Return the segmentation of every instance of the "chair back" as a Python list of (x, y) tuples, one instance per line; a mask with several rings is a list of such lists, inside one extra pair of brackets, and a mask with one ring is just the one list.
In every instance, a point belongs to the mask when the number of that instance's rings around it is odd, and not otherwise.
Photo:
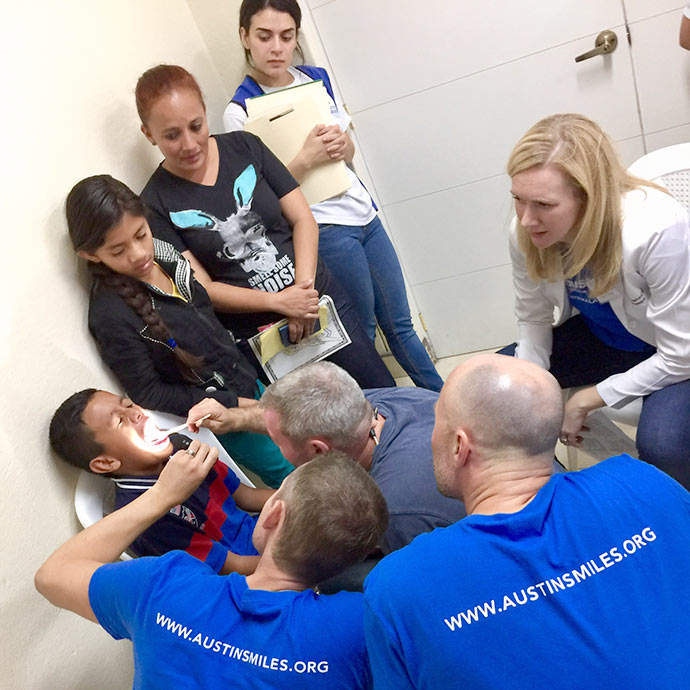
[[(653, 151), (640, 158), (629, 167), (628, 171), (635, 176), (653, 181), (665, 187), (671, 194), (685, 209), (690, 217), (690, 143), (682, 143)], [(637, 427), (642, 406), (642, 398), (637, 398), (619, 410), (607, 407), (602, 408), (605, 415), (611, 420)]]
[[(85, 528), (93, 524), (112, 511), (114, 500), (114, 484), (106, 477), (88, 472), (80, 469), (75, 493), (74, 502), (75, 511), (81, 525)], [(120, 556), (120, 560), (128, 560), (132, 557), (124, 551)]]
[(633, 163), (628, 169), (631, 174), (642, 178), (651, 180), (665, 187), (679, 203), (681, 203), (690, 216), (690, 142), (670, 146), (650, 152)]

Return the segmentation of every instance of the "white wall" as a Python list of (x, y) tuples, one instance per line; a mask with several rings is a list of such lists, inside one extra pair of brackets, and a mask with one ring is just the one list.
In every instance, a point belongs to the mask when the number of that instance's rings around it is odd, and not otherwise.
[[(79, 529), (71, 507), (76, 473), (48, 453), (47, 424), (56, 406), (72, 392), (88, 386), (117, 388), (102, 367), (86, 329), (86, 295), (67, 241), (63, 212), (64, 197), (74, 183), (86, 175), (109, 172), (139, 190), (159, 160), (158, 152), (140, 135), (133, 99), (135, 80), (144, 69), (164, 61), (181, 64), (197, 76), (206, 96), (212, 128), (219, 129), (227, 90), (212, 62), (189, 5), (183, 0), (64, 0), (60, 2), (40, 1), (28, 3), (3, 3), (0, 54), (3, 63), (0, 153), (3, 165), (0, 201), (4, 254), (0, 282), (2, 300), (0, 349), (3, 389), (0, 416), (0, 476), (4, 523), (2, 557), (0, 564), (0, 605), (3, 633), (0, 648), (0, 687), (15, 690), (102, 690), (130, 688), (132, 677), (130, 643), (114, 641), (97, 626), (49, 605), (33, 589), (33, 573), (49, 553)], [(199, 14), (200, 1), (189, 4)]]
[[(205, 43), (209, 54), (217, 70), (220, 79), (229, 100), (246, 72), (246, 65), (243, 51), (239, 38), (238, 19), (241, 0), (186, 0)], [(226, 105), (225, 101), (221, 108), (212, 112), (209, 106), (209, 115), (218, 120), (218, 127), (215, 131), (222, 131), (222, 113)]]
[[(569, 0), (526, 0), (522, 3), (482, 0), (460, 3), (444, 0), (304, 0), (355, 124), (360, 146), (416, 302), (422, 312), (438, 356), (501, 346), (515, 337), (511, 272), (507, 248), (507, 225), (512, 213), (504, 164), (515, 141), (533, 123), (552, 112), (582, 112), (599, 121), (617, 142), (622, 159), (629, 164), (648, 150), (689, 139), (690, 128), (690, 55), (677, 46), (683, 0), (602, 0), (580, 3)], [(607, 27), (616, 30), (619, 41), (616, 53), (576, 64), (573, 57), (593, 47), (595, 35)], [(630, 30), (631, 46), (626, 39), (626, 16)]]

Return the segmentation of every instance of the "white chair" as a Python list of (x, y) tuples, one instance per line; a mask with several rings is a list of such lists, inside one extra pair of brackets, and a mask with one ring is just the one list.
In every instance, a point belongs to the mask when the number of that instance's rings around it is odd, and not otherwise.
[(682, 143), (653, 151), (640, 158), (629, 167), (629, 173), (642, 178), (651, 180), (667, 188), (676, 200), (683, 205), (690, 216), (690, 143)]
[[(682, 143), (653, 151), (640, 158), (629, 167), (629, 172), (638, 177), (653, 181), (665, 187), (678, 202), (682, 204), (690, 217), (690, 143)], [(619, 448), (618, 452), (629, 452), (636, 453), (627, 436), (610, 422), (620, 423), (637, 428), (642, 407), (642, 398), (638, 398), (619, 409), (603, 407), (600, 414), (593, 413), (587, 418), (593, 433), (586, 435), (582, 450), (596, 460), (601, 460), (608, 456), (610, 448)], [(568, 447), (568, 463), (570, 467), (577, 459), (575, 450)]]
[[(74, 503), (75, 511), (81, 525), (85, 528), (93, 524), (113, 510), (114, 484), (106, 477), (88, 472), (84, 470), (80, 470), (75, 492)], [(126, 551), (120, 555), (120, 560), (128, 560), (132, 558)]]
[[(636, 176), (653, 181), (665, 187), (678, 202), (682, 204), (690, 217), (690, 143), (682, 143), (653, 151), (640, 158), (629, 167), (629, 172)], [(605, 413), (611, 420), (633, 426), (637, 426), (642, 407), (642, 399), (638, 398), (620, 409), (604, 408)]]
[[(74, 502), (75, 511), (81, 525), (85, 528), (98, 521), (105, 515), (112, 511), (114, 499), (114, 484), (106, 477), (81, 470), (76, 486)], [(227, 465), (237, 476), (240, 481), (250, 487), (255, 486), (229, 455), (210, 430), (203, 427), (195, 437), (201, 441), (217, 447), (219, 452), (219, 459)], [(146, 411), (162, 429), (172, 428), (184, 422), (183, 418), (165, 413)], [(132, 558), (128, 553), (123, 553), (120, 559), (125, 560)]]

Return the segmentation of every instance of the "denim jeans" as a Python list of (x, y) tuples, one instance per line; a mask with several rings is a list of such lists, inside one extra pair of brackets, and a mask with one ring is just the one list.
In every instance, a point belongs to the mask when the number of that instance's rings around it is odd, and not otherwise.
[(326, 360), (334, 363), (347, 371), (357, 382), (362, 389), (372, 388), (395, 387), (395, 380), (377, 352), (372, 341), (368, 338), (363, 326), (348, 294), (326, 265), (324, 267), (321, 282), (323, 293), (330, 295), (336, 307), (339, 316), (352, 341), (350, 345), (330, 355)]
[(380, 220), (377, 216), (365, 226), (359, 226), (323, 224), (319, 226), (319, 252), (330, 270), (349, 295), (369, 338), (373, 341), (377, 320), (384, 333), (395, 358), (416, 385), (439, 392), (443, 383), (413, 327), (402, 273), (395, 250)]
[[(643, 404), (636, 436), (636, 444), (640, 459), (658, 467), (681, 483), (686, 489), (690, 489), (690, 379), (666, 387), (643, 397)], [(594, 336), (580, 315), (576, 315), (553, 330), (553, 347), (550, 370), (563, 388), (595, 384), (612, 375), (626, 371), (653, 354), (649, 352), (627, 352), (610, 347)], [(500, 350), (500, 354), (513, 355), (515, 348), (515, 343)]]

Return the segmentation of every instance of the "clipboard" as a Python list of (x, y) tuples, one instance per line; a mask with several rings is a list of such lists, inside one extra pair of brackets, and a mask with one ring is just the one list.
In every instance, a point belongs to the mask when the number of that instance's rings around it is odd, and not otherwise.
[[(247, 100), (247, 113), (252, 113), (245, 124), (245, 130), (259, 137), (268, 148), (286, 165), (293, 159), (300, 150), (309, 132), (318, 124), (331, 124), (335, 122), (330, 112), (326, 91), (321, 81), (317, 81), (252, 98)], [(349, 189), (352, 183), (344, 161), (330, 161), (319, 166), (308, 172), (300, 184), (309, 206), (343, 193)]]

